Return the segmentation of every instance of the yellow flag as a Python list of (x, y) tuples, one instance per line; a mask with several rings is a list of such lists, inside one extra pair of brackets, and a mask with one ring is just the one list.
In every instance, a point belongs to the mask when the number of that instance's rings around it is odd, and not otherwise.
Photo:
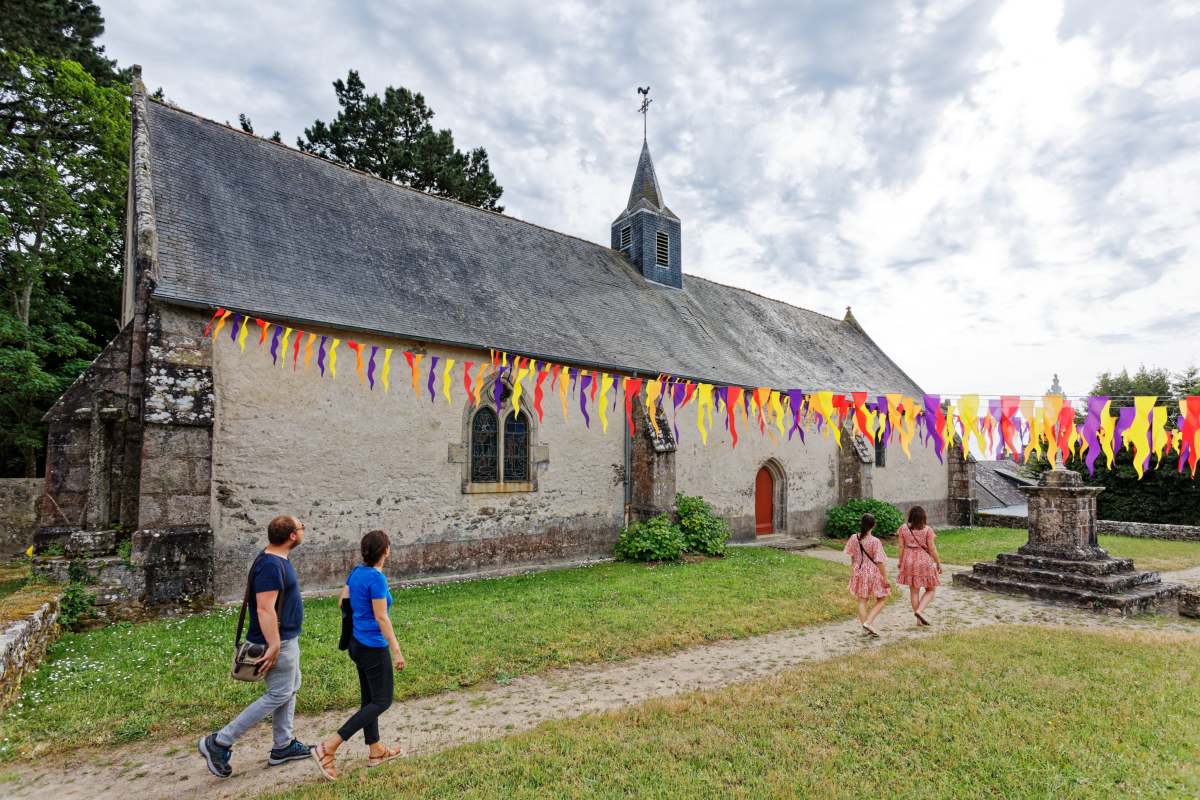
[(1055, 463), (1058, 451), (1058, 447), (1055, 432), (1057, 426), (1058, 416), (1061, 410), (1063, 398), (1061, 395), (1044, 395), (1043, 400), (1042, 431), (1047, 447), (1047, 458), (1052, 465)]
[(1153, 445), (1157, 458), (1156, 468), (1160, 466), (1171, 445), (1171, 434), (1165, 430), (1168, 414), (1168, 407), (1162, 406), (1153, 408)]
[(656, 402), (661, 392), (662, 386), (658, 380), (651, 380), (647, 382), (646, 401), (646, 405), (647, 413), (657, 438), (661, 435), (657, 423)]
[(1135, 418), (1133, 423), (1124, 435), (1125, 443), (1132, 443), (1134, 451), (1133, 461), (1140, 480), (1143, 476), (1143, 467), (1150, 454), (1151, 447), (1150, 438), (1151, 419), (1157, 397), (1135, 397)]
[(979, 428), (979, 416), (980, 398), (978, 394), (961, 395), (959, 402), (960, 408), (960, 418), (964, 427), (962, 445), (964, 458), (968, 451), (968, 434), (973, 435), (982, 453), (986, 453), (987, 449), (981, 432)]
[(612, 384), (613, 377), (606, 373), (600, 374), (600, 388), (597, 402), (599, 415), (602, 423), (602, 430), (606, 434), (608, 421), (606, 413), (607, 407), (606, 393)]
[(519, 403), (523, 388), (523, 380), (529, 371), (528, 366), (528, 359), (523, 360), (518, 357), (515, 361), (517, 371), (513, 383), (511, 400), (513, 408), (519, 411), (520, 408)]
[(1112, 468), (1114, 461), (1114, 437), (1116, 420), (1111, 414), (1111, 400), (1106, 402), (1101, 412), (1100, 419), (1101, 425), (1097, 435), (1102, 451), (1106, 457), (1108, 469)]
[(707, 442), (707, 429), (704, 424), (707, 407), (708, 411), (708, 416), (711, 420), (712, 384), (701, 383), (697, 385), (698, 403), (698, 410), (697, 425), (702, 435), (702, 441), (706, 446)]
[(330, 350), (330, 366), (331, 376), (334, 380), (336, 377), (336, 349), (341, 340), (333, 338)]
[(250, 320), (248, 317), (243, 317), (241, 328), (238, 338), (238, 343), (242, 352), (244, 352), (245, 346), (245, 340), (249, 329), (248, 324)]
[(393, 351), (391, 348), (385, 350), (385, 355), (382, 369), (381, 376), (385, 391), (386, 395), (389, 388), (388, 376), (390, 371), (390, 357)]
[(285, 329), (282, 338), (281, 357), (281, 368), (286, 368), (286, 355), (288, 347), (288, 339), (293, 329), (289, 327)]
[(914, 398), (903, 398), (901, 402), (901, 407), (903, 411), (902, 424), (900, 431), (900, 444), (908, 459), (911, 460), (911, 454), (909, 446), (916, 433), (915, 420), (915, 412), (916, 410)]
[(455, 359), (448, 359), (445, 365), (443, 376), (443, 390), (447, 400), (448, 406), (452, 407), (450, 386), (451, 378), (451, 371), (455, 363)]

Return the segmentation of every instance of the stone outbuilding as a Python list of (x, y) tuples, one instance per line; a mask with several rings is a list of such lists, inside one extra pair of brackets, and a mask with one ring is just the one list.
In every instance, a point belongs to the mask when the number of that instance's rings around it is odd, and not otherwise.
[[(639, 409), (630, 437), (623, 408), (610, 409), (608, 433), (573, 410), (568, 421), (552, 409), (539, 418), (526, 391), (514, 410), (511, 391), (470, 404), (412, 391), (401, 352), (477, 364), (490, 361), (490, 349), (627, 377), (673, 376), (712, 383), (921, 397), (921, 389), (876, 345), (849, 313), (840, 320), (684, 273), (684, 228), (665, 204), (648, 146), (643, 147), (628, 204), (612, 225), (609, 247), (388, 182), (149, 99), (139, 76), (132, 92), (132, 140), (123, 330), (49, 412), (50, 435), (39, 547), (81, 530), (133, 532), (133, 562), (144, 574), (143, 597), (148, 604), (186, 595), (240, 596), (248, 563), (265, 541), (265, 526), (275, 515), (296, 514), (308, 532), (293, 558), (306, 590), (337, 585), (359, 559), (359, 537), (370, 529), (385, 529), (394, 543), (387, 569), (394, 578), (453, 573), (608, 555), (625, 521), (670, 510), (676, 492), (702, 496), (733, 526), (735, 540), (821, 534), (827, 508), (854, 496), (873, 496), (904, 507), (921, 502), (935, 524), (947, 521), (949, 467), (918, 445), (909, 461), (898, 448), (877, 454), (869, 441), (809, 433), (806, 442), (743, 432), (735, 449), (719, 418), (703, 444), (692, 402), (675, 421), (669, 408), (656, 435)], [(260, 352), (256, 325), (244, 350), (224, 332), (215, 341), (204, 332), (216, 307), (317, 334), (394, 350), (389, 391), (366, 389), (342, 360), (336, 379)]]

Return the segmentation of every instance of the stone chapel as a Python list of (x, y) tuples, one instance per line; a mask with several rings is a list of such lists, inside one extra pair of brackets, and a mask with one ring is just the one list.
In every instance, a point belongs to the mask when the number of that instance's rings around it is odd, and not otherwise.
[(898, 447), (879, 451), (861, 437), (808, 434), (805, 442), (744, 432), (735, 446), (719, 418), (703, 444), (692, 402), (674, 420), (669, 407), (656, 436), (642, 406), (635, 406), (632, 436), (620, 403), (608, 413), (608, 433), (581, 418), (576, 397), (567, 421), (552, 397), (539, 420), (530, 392), (483, 396), (479, 405), (413, 391), (402, 355), (393, 357), (389, 390), (364, 388), (351, 367), (340, 366), (336, 380), (260, 353), (255, 329), (244, 351), (225, 332), (215, 340), (204, 332), (216, 307), (323, 335), (479, 365), (492, 350), (631, 377), (665, 374), (710, 383), (921, 396), (921, 390), (871, 339), (851, 315), (837, 319), (684, 273), (683, 222), (667, 207), (647, 144), (643, 144), (627, 204), (612, 223), (608, 247), (398, 185), (148, 99), (137, 69), (132, 95), (132, 131), (122, 331), (53, 407), (38, 544), (89, 542), (92, 556), (130, 535), (138, 578), (129, 595), (145, 606), (241, 597), (248, 563), (265, 542), (266, 525), (275, 515), (294, 514), (306, 523), (306, 543), (292, 555), (305, 590), (337, 586), (358, 560), (361, 534), (382, 528), (394, 542), (387, 572), (396, 579), (608, 556), (625, 522), (671, 510), (676, 492), (702, 496), (731, 523), (737, 542), (769, 535), (820, 535), (827, 508), (854, 496), (873, 496), (902, 507), (922, 503), (936, 524), (953, 515), (950, 468), (919, 446), (908, 461)]

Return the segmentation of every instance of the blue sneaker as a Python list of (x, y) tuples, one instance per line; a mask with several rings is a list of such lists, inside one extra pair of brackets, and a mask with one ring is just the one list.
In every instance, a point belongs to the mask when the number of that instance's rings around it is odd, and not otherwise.
[(228, 778), (232, 772), (229, 762), (231, 755), (231, 748), (221, 747), (216, 740), (216, 733), (200, 738), (198, 746), (199, 753), (205, 758), (208, 767), (215, 776), (222, 778)]
[(276, 766), (291, 761), (295, 761), (307, 759), (312, 757), (312, 748), (301, 743), (297, 739), (293, 739), (291, 743), (286, 747), (281, 749), (272, 749), (269, 755), (268, 762), (269, 766)]

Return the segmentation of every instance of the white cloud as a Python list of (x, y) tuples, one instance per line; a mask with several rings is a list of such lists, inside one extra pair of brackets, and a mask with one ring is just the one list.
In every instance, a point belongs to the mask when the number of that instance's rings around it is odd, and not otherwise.
[(652, 85), (650, 141), (667, 202), (683, 221), (685, 270), (839, 317), (848, 303), (868, 331), (928, 392), (1040, 393), (1056, 371), (1069, 392), (1085, 392), (1098, 371), (1144, 362), (1178, 368), (1200, 355), (1200, 282), (1194, 262), (1200, 250), (1200, 53), (1194, 46), (1200, 26), (1197, 3), (1100, 0), (943, 0), (939, 2), (686, 2), (654, 7), (598, 2), (278, 2), (104, 0), (107, 50), (123, 64), (142, 62), (147, 80), (190, 111), (225, 121), (247, 112), (260, 134), (278, 128), (290, 142), (311, 122), (337, 113), (330, 81), (358, 68), (371, 92), (395, 84), (422, 91), (461, 147), (487, 146), (509, 214), (606, 244), (609, 224), (624, 205), (640, 145), (636, 85)]

